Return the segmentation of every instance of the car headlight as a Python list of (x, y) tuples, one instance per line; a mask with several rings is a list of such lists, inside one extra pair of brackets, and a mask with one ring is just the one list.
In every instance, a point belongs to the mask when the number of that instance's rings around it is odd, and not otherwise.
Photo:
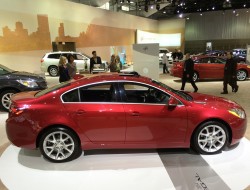
[(246, 116), (244, 111), (240, 109), (235, 108), (230, 110), (229, 109), (229, 113), (233, 114), (233, 115), (242, 119), (245, 119)]
[(35, 81), (31, 80), (23, 80), (21, 79), (16, 81), (23, 85), (27, 87), (34, 88), (34, 87), (38, 87), (38, 85)]

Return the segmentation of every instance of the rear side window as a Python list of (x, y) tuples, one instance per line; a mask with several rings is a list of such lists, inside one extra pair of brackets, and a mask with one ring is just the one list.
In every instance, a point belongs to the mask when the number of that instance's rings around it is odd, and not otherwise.
[(63, 101), (66, 102), (79, 102), (79, 95), (78, 91), (79, 93), (78, 89), (74, 89), (76, 90), (73, 90), (69, 92), (68, 92), (62, 96)]
[(60, 55), (61, 54), (50, 54), (49, 53), (48, 58), (55, 59), (59, 59)]
[(80, 88), (80, 98), (81, 102), (117, 102), (117, 98), (118, 92), (115, 90), (114, 85), (115, 84), (109, 83), (101, 83), (103, 84), (98, 84), (92, 85), (85, 87)]

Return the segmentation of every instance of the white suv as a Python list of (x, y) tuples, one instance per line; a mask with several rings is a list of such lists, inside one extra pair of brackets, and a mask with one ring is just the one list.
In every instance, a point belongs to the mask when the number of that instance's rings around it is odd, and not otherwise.
[(166, 55), (168, 59), (169, 64), (172, 64), (173, 62), (172, 54), (168, 49), (164, 48), (160, 48), (159, 51), (159, 63), (162, 64), (162, 61), (163, 53), (166, 53)]
[[(47, 72), (51, 75), (49, 76), (58, 76), (58, 67), (60, 56), (63, 56), (68, 57), (69, 53), (73, 55), (75, 60), (73, 61), (76, 63), (77, 69), (78, 72), (83, 71), (89, 71), (90, 67), (90, 57), (86, 56), (88, 55), (83, 55), (82, 53), (74, 52), (49, 52), (51, 53), (46, 53), (41, 60), (41, 69), (43, 72)], [(106, 63), (102, 61), (103, 63), (102, 67), (104, 71), (106, 68)]]

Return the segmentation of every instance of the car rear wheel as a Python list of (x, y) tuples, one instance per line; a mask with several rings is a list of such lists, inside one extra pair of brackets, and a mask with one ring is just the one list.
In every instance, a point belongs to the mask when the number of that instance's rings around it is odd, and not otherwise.
[(59, 72), (58, 71), (58, 67), (54, 66), (50, 66), (48, 70), (50, 76), (54, 77), (58, 76)]
[(18, 92), (14, 90), (7, 90), (3, 91), (0, 95), (1, 105), (0, 105), (3, 110), (8, 111), (10, 107), (11, 103), (11, 96), (16, 93)]
[(195, 73), (194, 71), (193, 80), (195, 83), (198, 79), (198, 73), (196, 72)]
[(216, 154), (222, 151), (227, 144), (228, 142), (228, 133), (227, 129), (225, 125), (219, 122), (215, 121), (210, 121), (204, 123), (198, 127), (193, 136), (192, 143), (192, 144), (194, 148), (198, 153), (205, 154)]
[(246, 80), (247, 76), (247, 75), (246, 71), (242, 70), (238, 70), (237, 73), (237, 80), (242, 81)]
[(81, 155), (82, 151), (80, 147), (80, 143), (78, 139), (74, 133), (70, 130), (65, 128), (58, 127), (56, 128), (52, 128), (46, 131), (42, 136), (39, 143), (39, 147), (41, 152), (44, 157), (45, 158), (52, 162), (58, 163), (63, 162), (71, 161), (71, 160), (75, 159)]

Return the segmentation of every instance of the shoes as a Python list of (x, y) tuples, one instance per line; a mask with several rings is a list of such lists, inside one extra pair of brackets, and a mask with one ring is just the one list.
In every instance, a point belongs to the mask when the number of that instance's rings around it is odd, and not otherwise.
[(198, 90), (198, 88), (193, 91), (195, 92), (199, 91)]
[(221, 92), (221, 94), (228, 94), (228, 92)]
[(236, 86), (232, 91), (236, 93), (238, 90), (239, 86)]

